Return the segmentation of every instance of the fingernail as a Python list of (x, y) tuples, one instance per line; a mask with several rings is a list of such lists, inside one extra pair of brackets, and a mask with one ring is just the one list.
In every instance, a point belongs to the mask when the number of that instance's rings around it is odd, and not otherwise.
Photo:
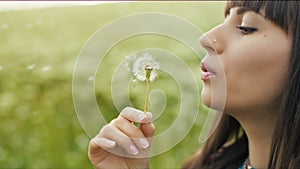
[(131, 145), (130, 148), (130, 150), (133, 155), (137, 155), (139, 153), (137, 149), (134, 145)]
[(148, 117), (144, 114), (139, 114), (138, 117), (138, 119), (142, 121), (143, 120)]
[(101, 139), (97, 138), (93, 138), (92, 141), (97, 144), (99, 144), (97, 145), (101, 144)]
[(116, 145), (116, 142), (115, 141), (107, 140), (106, 140), (105, 144), (110, 147), (112, 147)]
[(142, 148), (146, 148), (149, 147), (149, 144), (147, 140), (143, 138), (142, 138), (138, 141), (140, 141), (140, 144)]
[(102, 145), (108, 148), (113, 148), (116, 144), (116, 142), (115, 141), (107, 140), (106, 138), (106, 140), (98, 138), (93, 138), (93, 140), (97, 145), (101, 146)]

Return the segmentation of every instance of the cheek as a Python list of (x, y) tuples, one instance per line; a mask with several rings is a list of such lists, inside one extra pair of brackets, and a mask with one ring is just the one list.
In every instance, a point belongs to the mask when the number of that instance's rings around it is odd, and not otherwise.
[(287, 73), (287, 70), (289, 58), (289, 52), (286, 50), (278, 46), (271, 46), (262, 48), (261, 46), (256, 46), (254, 48), (234, 53), (231, 58), (223, 62), (225, 69), (227, 84), (227, 101), (228, 105), (235, 106), (239, 108), (247, 106), (252, 107), (269, 105), (275, 103), (276, 99), (281, 95)]

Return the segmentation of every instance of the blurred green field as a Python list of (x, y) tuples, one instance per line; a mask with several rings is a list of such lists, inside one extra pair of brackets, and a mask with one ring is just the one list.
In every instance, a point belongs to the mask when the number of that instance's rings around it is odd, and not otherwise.
[[(20, 11), (0, 12), (0, 143), (0, 168), (92, 168), (87, 156), (88, 143), (90, 139), (82, 128), (75, 113), (72, 97), (72, 76), (77, 57), (88, 38), (101, 27), (117, 18), (140, 12), (164, 12), (183, 18), (195, 25), (204, 32), (223, 21), (224, 2), (127, 2), (125, 3), (104, 4), (92, 6), (70, 7)], [(116, 68), (119, 64), (121, 57), (143, 48), (156, 47), (171, 51), (181, 56), (196, 76), (200, 85), (200, 77), (199, 58), (189, 55), (189, 51), (186, 47), (168, 39), (148, 35), (144, 37), (133, 37), (119, 44), (109, 52), (103, 62), (103, 66), (99, 68), (95, 81), (97, 101), (100, 108), (108, 121), (117, 116), (118, 112), (114, 106), (110, 93), (111, 79)], [(201, 120), (200, 117), (186, 138), (171, 150), (152, 158), (151, 167), (155, 169), (169, 169), (178, 168), (197, 148), (201, 146), (198, 142), (198, 137), (201, 130)], [(171, 85), (172, 79), (163, 76), (153, 83), (153, 87), (159, 87), (167, 93), (168, 104), (166, 108), (166, 112), (176, 112), (180, 105), (179, 95), (176, 88), (176, 84)], [(137, 83), (135, 89), (130, 88), (132, 104), (139, 109), (143, 109), (143, 94), (144, 88), (141, 83)], [(157, 133), (164, 131), (176, 117), (176, 114), (167, 113), (154, 122), (157, 128)]]

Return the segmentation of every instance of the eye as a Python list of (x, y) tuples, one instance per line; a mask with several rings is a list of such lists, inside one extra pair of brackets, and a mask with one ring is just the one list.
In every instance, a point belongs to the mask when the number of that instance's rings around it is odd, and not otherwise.
[(250, 34), (258, 30), (257, 29), (257, 28), (248, 27), (240, 26), (236, 26), (236, 28), (240, 29), (242, 34), (247, 35), (245, 34)]

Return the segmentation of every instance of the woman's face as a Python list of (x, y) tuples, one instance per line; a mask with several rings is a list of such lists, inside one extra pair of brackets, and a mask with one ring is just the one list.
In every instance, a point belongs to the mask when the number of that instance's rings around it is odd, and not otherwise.
[[(207, 54), (202, 61), (202, 80), (205, 82), (202, 90), (202, 98), (204, 103), (208, 106), (212, 108), (220, 106), (223, 97), (219, 96), (223, 83), (226, 90), (225, 112), (234, 113), (244, 111), (275, 108), (280, 98), (286, 79), (291, 47), (291, 38), (279, 27), (267, 20), (260, 14), (251, 11), (243, 10), (243, 8), (236, 7), (231, 9), (229, 14), (224, 21), (224, 22), (205, 34), (200, 39), (201, 45), (207, 50)], [(215, 101), (215, 105), (211, 104)]]

